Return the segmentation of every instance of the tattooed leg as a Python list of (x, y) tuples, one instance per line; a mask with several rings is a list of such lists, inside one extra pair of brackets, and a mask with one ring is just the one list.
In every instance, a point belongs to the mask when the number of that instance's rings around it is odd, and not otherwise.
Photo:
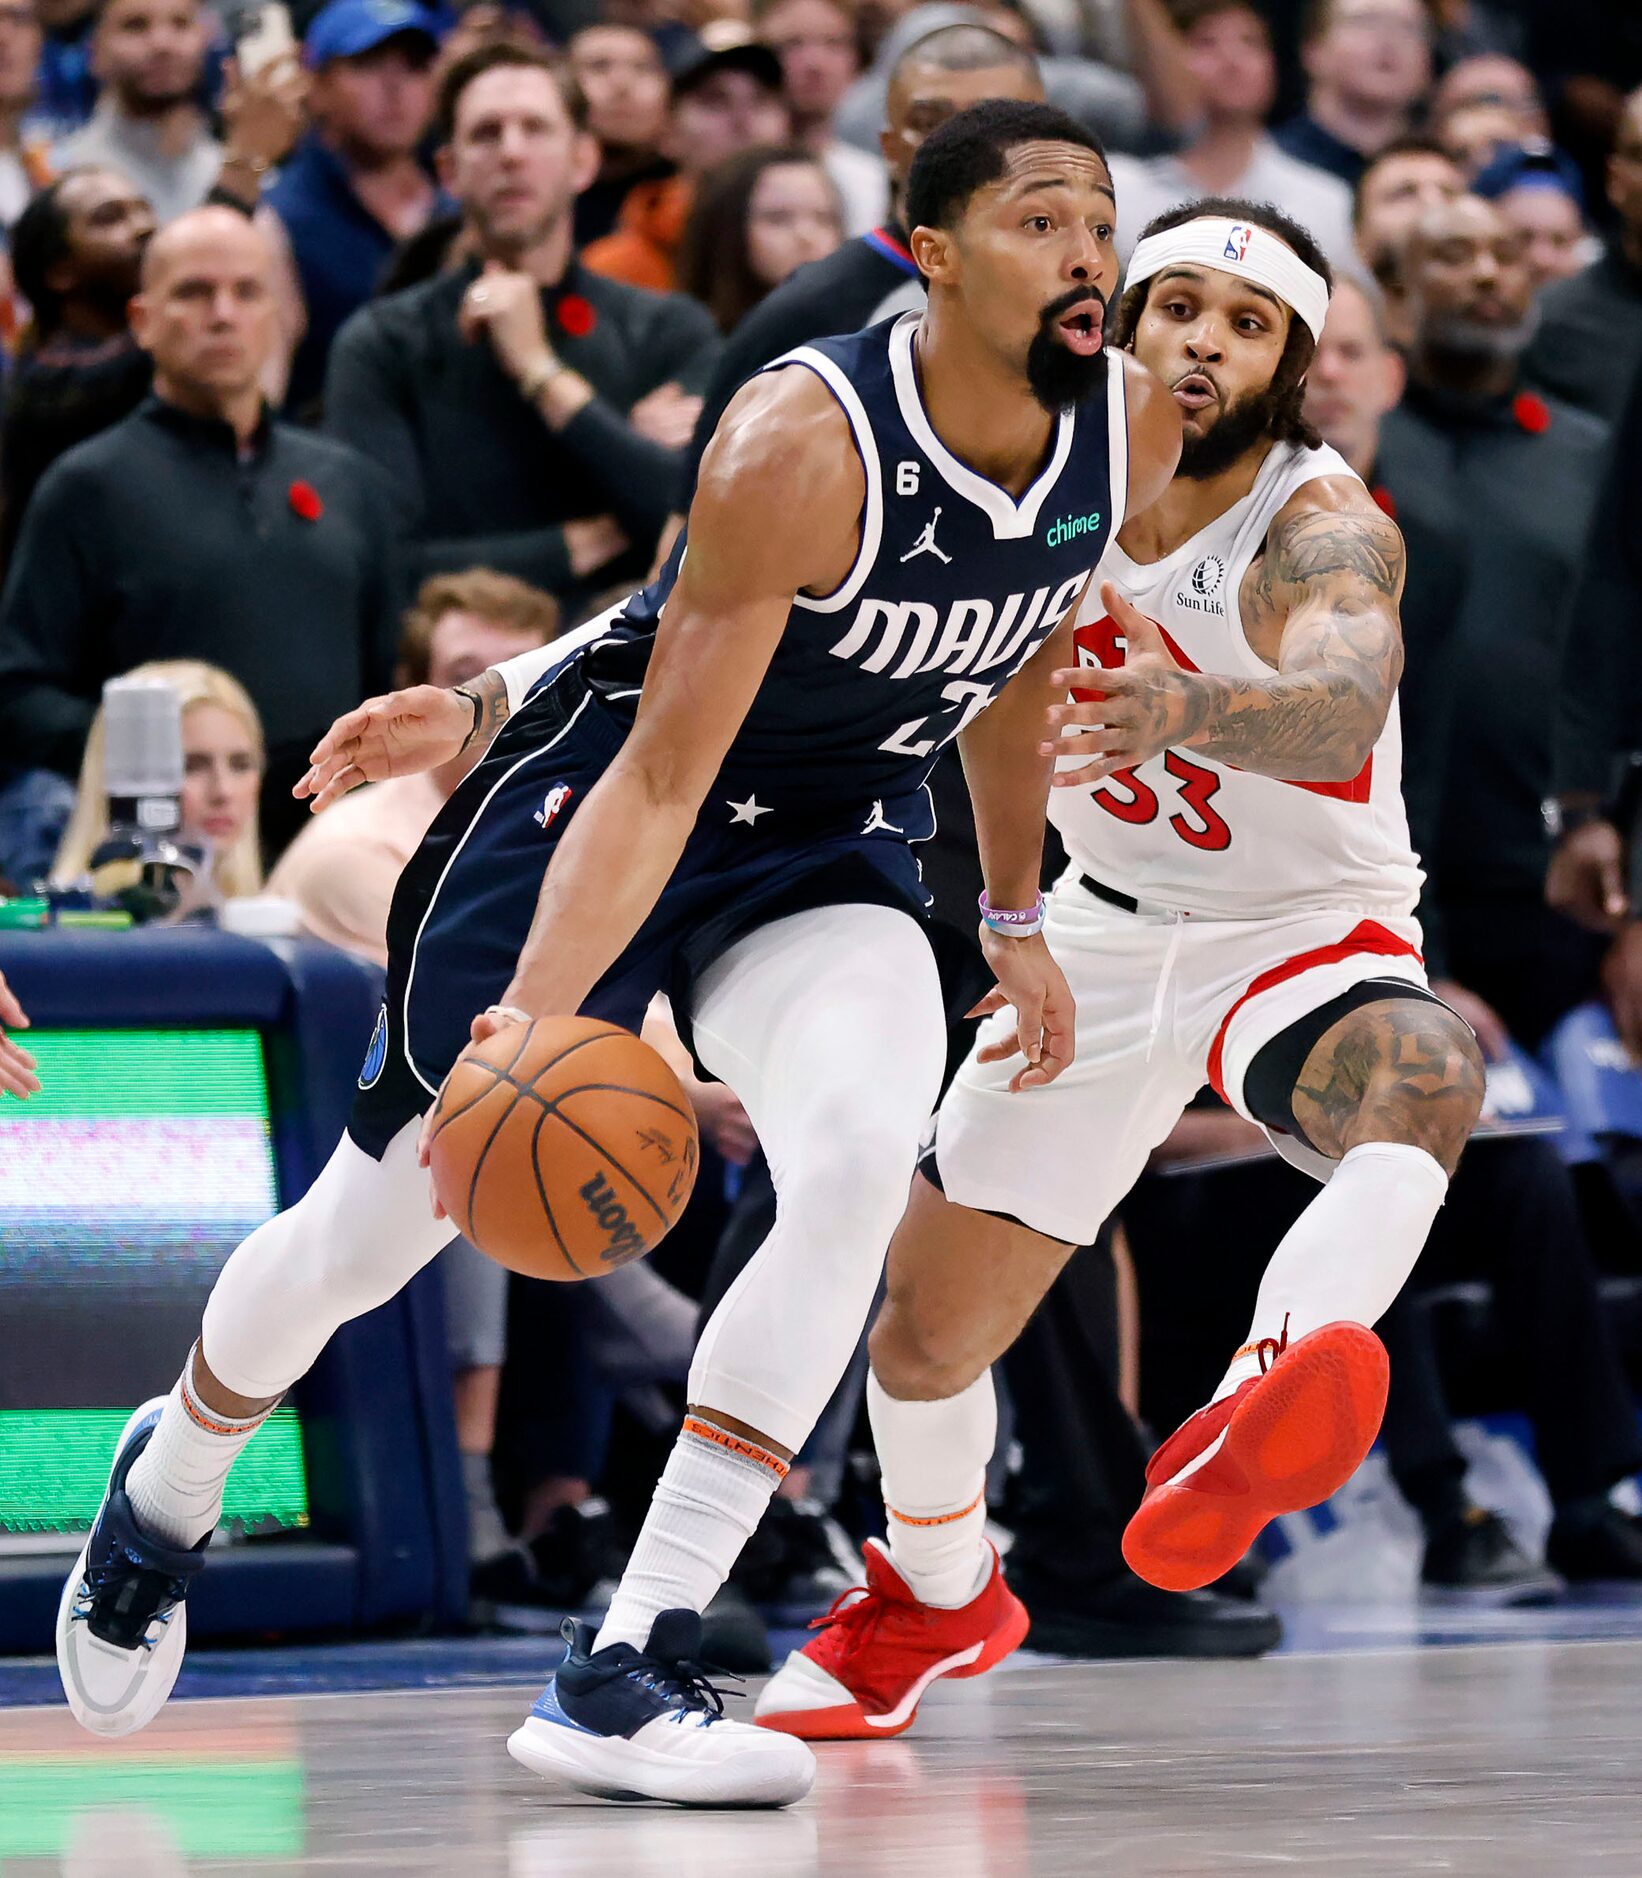
[(1361, 1143), (1401, 1143), (1424, 1150), (1451, 1176), (1481, 1109), (1485, 1076), (1482, 1057), (1470, 1029), (1446, 1007), (1423, 1000), (1388, 1000), (1355, 1008), (1321, 1036), (1309, 1055), (1294, 1090), (1294, 1116), (1321, 1153), (1337, 1160)]

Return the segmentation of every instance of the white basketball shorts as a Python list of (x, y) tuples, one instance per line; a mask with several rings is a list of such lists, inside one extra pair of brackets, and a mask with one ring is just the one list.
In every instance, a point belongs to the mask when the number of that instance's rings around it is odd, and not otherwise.
[[(1077, 1001), (1074, 1063), (1047, 1087), (1012, 1093), (1007, 1088), (1022, 1059), (980, 1065), (975, 1054), (984, 1043), (1012, 1033), (1012, 1011), (988, 1019), (941, 1106), (935, 1125), (935, 1167), (946, 1196), (959, 1205), (1010, 1215), (1047, 1236), (1073, 1244), (1089, 1244), (1205, 1081), (1244, 1117), (1243, 1080), (1258, 1052), (1288, 1027), (1364, 980), (1402, 980), (1425, 987), (1419, 926), (1414, 918), (1350, 909), (1243, 921), (1153, 910), (1127, 911), (1097, 898), (1070, 872), (1048, 897), (1045, 935)], [(1279, 1152), (1315, 1177), (1326, 1180), (1334, 1164), (1293, 1137), (1271, 1133)]]

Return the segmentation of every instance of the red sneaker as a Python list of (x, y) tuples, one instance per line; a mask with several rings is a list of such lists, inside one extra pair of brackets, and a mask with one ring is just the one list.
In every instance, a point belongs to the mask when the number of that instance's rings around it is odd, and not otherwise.
[(754, 1717), (759, 1725), (809, 1740), (856, 1739), (896, 1736), (911, 1726), (923, 1693), (939, 1677), (969, 1678), (984, 1673), (1020, 1645), (1030, 1627), (1027, 1611), (1006, 1585), (995, 1549), (989, 1579), (973, 1600), (956, 1610), (922, 1605), (896, 1569), (884, 1544), (869, 1538), (864, 1548), (867, 1585), (847, 1593), (813, 1626), (820, 1634), (788, 1659), (761, 1694)]
[(1316, 1505), (1337, 1490), (1359, 1466), (1376, 1437), (1384, 1414), (1389, 1376), (1387, 1353), (1373, 1332), (1358, 1323), (1330, 1323), (1288, 1345), (1285, 1337), (1265, 1340), (1258, 1347), (1263, 1373), (1248, 1379), (1231, 1395), (1195, 1413), (1158, 1449), (1147, 1468), (1148, 1491), (1123, 1535), (1123, 1556), (1138, 1576), (1163, 1589), (1181, 1591), (1203, 1587), (1231, 1569), (1272, 1517)]

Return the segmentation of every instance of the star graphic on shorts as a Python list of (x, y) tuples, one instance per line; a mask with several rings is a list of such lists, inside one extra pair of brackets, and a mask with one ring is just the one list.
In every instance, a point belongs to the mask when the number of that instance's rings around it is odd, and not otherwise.
[(727, 799), (727, 805), (733, 810), (731, 824), (743, 823), (754, 826), (759, 816), (772, 812), (770, 808), (756, 804), (756, 794), (750, 794), (746, 801), (739, 803)]

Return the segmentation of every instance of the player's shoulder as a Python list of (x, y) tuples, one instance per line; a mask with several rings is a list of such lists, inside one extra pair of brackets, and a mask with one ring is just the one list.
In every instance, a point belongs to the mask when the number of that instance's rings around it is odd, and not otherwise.
[(744, 384), (727, 405), (703, 461), (702, 475), (741, 480), (751, 477), (800, 473), (827, 479), (836, 468), (857, 467), (849, 419), (831, 388), (814, 372), (797, 360), (772, 366)]
[(1129, 510), (1134, 513), (1146, 507), (1160, 495), (1176, 473), (1182, 443), (1183, 419), (1178, 403), (1160, 379), (1125, 350), (1115, 350), (1108, 355), (1112, 367), (1121, 372), (1129, 469)]
[(1272, 530), (1305, 515), (1356, 517), (1396, 528), (1352, 466), (1330, 446), (1320, 444), (1278, 443), (1268, 463), (1268, 472), (1279, 481), (1280, 504), (1273, 515)]

